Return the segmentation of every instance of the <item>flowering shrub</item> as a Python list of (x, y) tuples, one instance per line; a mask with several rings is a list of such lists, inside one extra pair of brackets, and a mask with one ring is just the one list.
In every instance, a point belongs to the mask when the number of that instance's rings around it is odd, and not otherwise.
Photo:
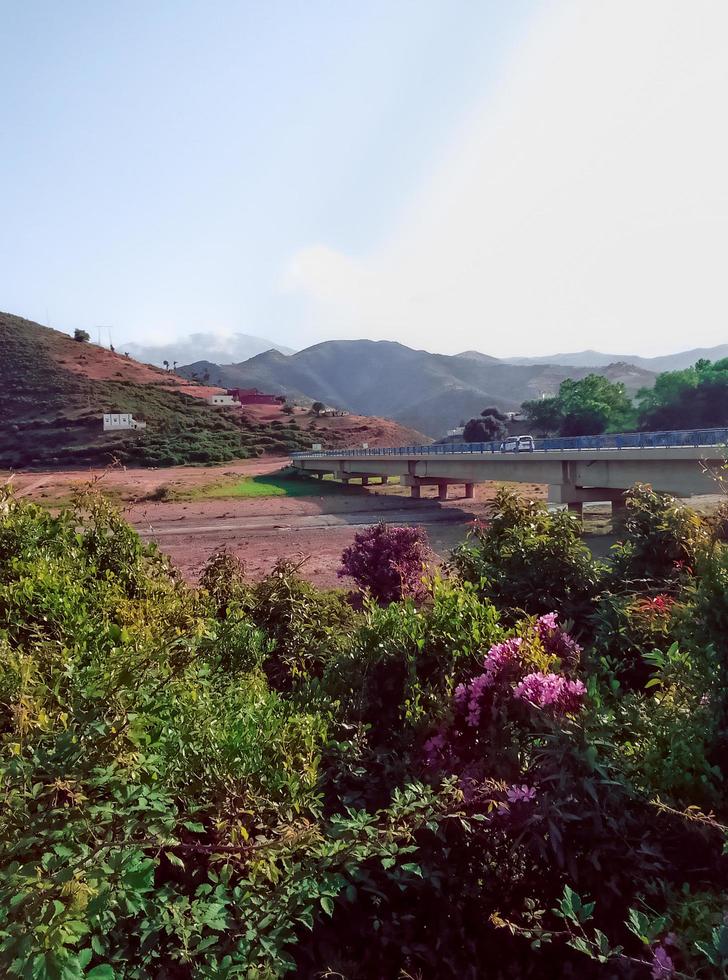
[(381, 523), (355, 534), (354, 543), (344, 550), (338, 576), (351, 576), (362, 591), (368, 592), (375, 600), (383, 604), (409, 597), (419, 601), (431, 592), (425, 580), (432, 558), (425, 530), (418, 527), (395, 527)]
[[(479, 980), (485, 969), (495, 977), (711, 978), (728, 975), (727, 893), (728, 545), (694, 546), (690, 572), (618, 584), (581, 554), (569, 517), (546, 518), (541, 509), (508, 503), (469, 580), (433, 576), (427, 600), (366, 598), (357, 612), (343, 593), (320, 591), (283, 563), (258, 584), (245, 584), (239, 564), (220, 554), (209, 563), (202, 589), (191, 589), (104, 501), (88, 495), (57, 516), (0, 492), (0, 975), (77, 980), (141, 980), (146, 977), (427, 977)], [(639, 662), (645, 680), (628, 684), (628, 671)], [(582, 591), (575, 580), (582, 562), (588, 578)]]

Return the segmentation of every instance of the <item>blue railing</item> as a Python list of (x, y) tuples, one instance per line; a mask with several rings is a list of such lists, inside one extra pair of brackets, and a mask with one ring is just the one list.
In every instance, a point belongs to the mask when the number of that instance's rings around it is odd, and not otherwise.
[[(535, 439), (535, 451), (540, 452), (571, 450), (628, 449), (633, 448), (645, 449), (667, 447), (696, 447), (725, 446), (728, 442), (728, 428), (662, 431), (645, 433), (626, 433), (603, 435)], [(295, 459), (333, 457), (412, 456), (431, 455), (500, 453), (501, 441), (479, 443), (451, 443), (389, 448), (359, 448), (298, 452), (291, 455)]]

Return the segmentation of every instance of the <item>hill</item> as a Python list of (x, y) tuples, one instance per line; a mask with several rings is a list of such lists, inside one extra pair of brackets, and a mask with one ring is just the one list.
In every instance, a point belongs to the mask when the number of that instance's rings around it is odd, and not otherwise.
[[(656, 373), (683, 369), (692, 366), (697, 360), (704, 359), (715, 361), (728, 357), (728, 343), (709, 348), (696, 348), (671, 354), (652, 357), (641, 357), (636, 355), (612, 354), (591, 350), (569, 353), (558, 353), (553, 355), (538, 357), (516, 357), (503, 359), (505, 363), (517, 365), (522, 364), (551, 364), (586, 367), (603, 367), (617, 362), (629, 364)], [(486, 357), (476, 352), (467, 352), (464, 356)]]
[(235, 362), (244, 360), (270, 349), (275, 349), (287, 354), (294, 353), (291, 349), (280, 345), (268, 339), (241, 333), (226, 335), (209, 332), (196, 332), (169, 343), (152, 345), (128, 341), (121, 349), (137, 360), (159, 366), (176, 363), (180, 364), (207, 359), (217, 362)]
[[(268, 406), (265, 411), (213, 408), (204, 398), (220, 388), (204, 385), (92, 344), (76, 341), (66, 334), (8, 314), (0, 313), (0, 467), (103, 465), (117, 460), (125, 464), (162, 466), (193, 462), (217, 462), (270, 452), (279, 455), (309, 447), (314, 441), (333, 446), (366, 441), (373, 445), (394, 445), (425, 440), (424, 436), (385, 420), (354, 418), (317, 420), (304, 413), (287, 414), (278, 406)], [(102, 432), (103, 412), (130, 412), (148, 425), (145, 430)]]
[[(220, 389), (202, 385), (88, 343), (79, 342), (62, 333), (9, 314), (0, 314), (0, 431), (0, 466), (17, 468), (29, 466), (106, 464), (114, 460), (135, 465), (170, 465), (189, 462), (213, 462), (248, 456), (269, 450), (280, 453), (310, 445), (309, 438), (295, 422), (284, 429), (249, 419), (241, 413), (214, 408), (205, 401), (205, 396)], [(104, 433), (102, 427), (103, 412), (131, 412), (136, 418), (147, 422), (147, 430)]]
[[(359, 340), (324, 342), (288, 356), (276, 351), (268, 351), (239, 364), (217, 365), (210, 362), (200, 362), (178, 369), (187, 377), (207, 377), (210, 382), (232, 386), (255, 387), (274, 393), (284, 393), (293, 398), (315, 399), (365, 415), (383, 415), (435, 437), (492, 403), (507, 411), (516, 411), (524, 400), (554, 393), (565, 378), (580, 378), (591, 372), (589, 368), (554, 365), (511, 365), (484, 355), (440, 355), (412, 349), (396, 342)], [(616, 363), (598, 370), (611, 380), (623, 382), (630, 392), (651, 385), (655, 379), (652, 373), (625, 363)]]

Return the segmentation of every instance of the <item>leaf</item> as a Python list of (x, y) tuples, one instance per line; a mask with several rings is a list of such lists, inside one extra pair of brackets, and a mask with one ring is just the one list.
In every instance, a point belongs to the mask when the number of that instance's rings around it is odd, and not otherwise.
[(85, 974), (86, 980), (115, 980), (116, 975), (115, 972), (111, 966), (107, 964), (103, 964), (93, 968)]
[(320, 899), (320, 903), (325, 912), (330, 916), (334, 915), (333, 914), (334, 908), (334, 904), (332, 899), (328, 896), (322, 896)]

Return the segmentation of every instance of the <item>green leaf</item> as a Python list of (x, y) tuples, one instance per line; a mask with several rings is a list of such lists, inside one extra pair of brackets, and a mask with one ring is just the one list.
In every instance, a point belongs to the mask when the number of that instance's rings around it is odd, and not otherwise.
[(93, 968), (85, 974), (86, 980), (115, 980), (116, 975), (115, 972), (111, 966), (107, 964), (103, 964)]

